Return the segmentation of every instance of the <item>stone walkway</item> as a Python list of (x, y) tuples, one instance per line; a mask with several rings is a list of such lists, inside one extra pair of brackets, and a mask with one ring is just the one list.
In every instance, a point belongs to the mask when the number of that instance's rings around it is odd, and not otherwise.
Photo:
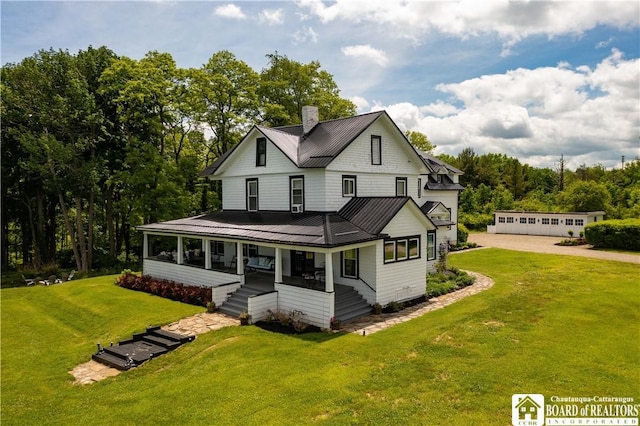
[[(162, 329), (173, 332), (189, 336), (195, 336), (225, 327), (239, 325), (239, 320), (220, 313), (200, 313), (180, 320), (161, 327)], [(95, 361), (91, 360), (78, 366), (69, 372), (76, 378), (74, 384), (84, 385), (99, 381), (109, 377), (118, 375), (121, 371), (104, 365)]]
[(476, 279), (475, 283), (460, 290), (431, 299), (426, 302), (407, 308), (399, 312), (395, 313), (375, 315), (371, 315), (353, 320), (345, 323), (341, 330), (362, 335), (368, 335), (421, 316), (428, 312), (443, 308), (456, 302), (466, 297), (476, 294), (493, 286), (494, 282), (489, 277), (470, 271), (466, 271)]
[[(472, 285), (458, 291), (434, 298), (426, 302), (407, 308), (398, 313), (371, 315), (345, 323), (340, 331), (352, 332), (361, 335), (368, 335), (406, 321), (413, 319), (433, 310), (440, 309), (466, 297), (476, 294), (491, 287), (494, 283), (491, 279), (483, 275), (469, 271), (470, 275), (476, 277), (476, 282)], [(225, 327), (239, 325), (239, 320), (220, 313), (200, 313), (180, 320), (162, 327), (162, 329), (189, 336), (195, 336)], [(82, 385), (89, 384), (120, 374), (120, 371), (92, 360), (76, 367), (70, 372), (75, 378), (74, 384)]]

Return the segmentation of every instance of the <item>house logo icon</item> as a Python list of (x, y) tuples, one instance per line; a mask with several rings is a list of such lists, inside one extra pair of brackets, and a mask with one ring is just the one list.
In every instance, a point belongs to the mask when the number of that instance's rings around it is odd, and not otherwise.
[(544, 426), (544, 396), (540, 394), (514, 394), (512, 397), (512, 424), (515, 426)]

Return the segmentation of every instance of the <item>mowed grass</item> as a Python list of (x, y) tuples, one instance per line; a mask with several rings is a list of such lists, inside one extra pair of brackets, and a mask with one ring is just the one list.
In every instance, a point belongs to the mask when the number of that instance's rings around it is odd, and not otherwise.
[(541, 393), (549, 396), (628, 396), (640, 400), (640, 288), (637, 264), (487, 249), (451, 255), (451, 264), (488, 275), (496, 281), (493, 288), (438, 311), (366, 337), (350, 334), (311, 334), (296, 337), (270, 333), (254, 327), (232, 327), (203, 335), (176, 351), (115, 377), (88, 386), (76, 386), (68, 371), (89, 359), (96, 342), (118, 341), (151, 324), (167, 323), (202, 309), (115, 287), (114, 276), (75, 281), (60, 286), (2, 289), (2, 425), (53, 424), (163, 424), (288, 425), (311, 424), (461, 424), (510, 425), (512, 393)]

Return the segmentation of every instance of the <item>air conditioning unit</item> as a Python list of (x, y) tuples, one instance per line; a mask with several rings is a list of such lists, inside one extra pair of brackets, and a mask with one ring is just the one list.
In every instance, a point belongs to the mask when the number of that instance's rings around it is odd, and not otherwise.
[(293, 205), (292, 206), (292, 213), (301, 213), (303, 212), (303, 208), (302, 204), (295, 204)]

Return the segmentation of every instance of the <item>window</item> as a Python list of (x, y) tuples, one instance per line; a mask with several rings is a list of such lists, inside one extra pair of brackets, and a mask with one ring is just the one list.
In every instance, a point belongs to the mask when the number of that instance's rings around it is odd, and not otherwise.
[(507, 217), (506, 220), (507, 218), (507, 223), (514, 223), (514, 218), (512, 217)]
[(409, 258), (412, 259), (419, 258), (420, 256), (420, 239), (418, 238), (410, 238), (409, 241)]
[(401, 196), (407, 196), (407, 178), (396, 178), (396, 196), (400, 197)]
[(257, 257), (258, 255), (258, 245), (244, 244), (243, 247), (243, 256), (248, 257)]
[(427, 236), (427, 260), (435, 260), (436, 258), (436, 235), (435, 231), (428, 231)]
[(504, 217), (499, 217), (498, 220), (499, 223), (504, 223), (506, 222), (506, 218)]
[(211, 241), (212, 245), (212, 254), (219, 255), (224, 255), (224, 242), (222, 241)]
[(571, 226), (573, 226), (574, 222), (572, 218), (567, 218), (566, 221), (566, 225)]
[(523, 217), (519, 218), (519, 223), (522, 224), (526, 224), (527, 222), (527, 218)]
[(532, 217), (528, 218), (528, 224), (534, 224), (536, 223), (536, 219), (534, 218), (530, 218)]
[(384, 246), (384, 261), (385, 263), (394, 262), (395, 260), (395, 241), (385, 241)]
[(304, 197), (304, 177), (290, 177), (290, 193), (291, 211), (294, 213), (303, 213)]
[(346, 176), (342, 176), (342, 197), (356, 197), (356, 176), (350, 176), (344, 175)]
[(371, 165), (381, 165), (381, 136), (373, 135), (371, 137)]
[(400, 240), (397, 240), (396, 243), (396, 261), (405, 260), (408, 258), (408, 240), (404, 239)]
[(418, 178), (418, 195), (417, 193), (418, 198), (421, 198), (422, 194), (422, 179), (420, 178)]
[[(385, 240), (384, 245), (384, 263), (389, 263), (408, 260), (412, 259), (416, 259), (420, 257), (420, 236), (411, 236), (409, 237), (401, 237)], [(433, 231), (434, 240), (435, 242), (435, 231)]]
[(246, 199), (247, 211), (254, 212), (258, 211), (258, 179), (247, 179), (246, 184)]
[(358, 278), (358, 249), (350, 249), (342, 252), (342, 276), (349, 278)]
[(557, 218), (552, 218), (551, 221), (551, 225), (559, 225), (559, 219)]
[(578, 226), (583, 226), (584, 224), (584, 220), (582, 219), (575, 219), (575, 225)]
[(256, 166), (266, 166), (266, 138), (258, 138), (256, 141)]
[(549, 218), (542, 218), (542, 224), (545, 225), (549, 225)]

